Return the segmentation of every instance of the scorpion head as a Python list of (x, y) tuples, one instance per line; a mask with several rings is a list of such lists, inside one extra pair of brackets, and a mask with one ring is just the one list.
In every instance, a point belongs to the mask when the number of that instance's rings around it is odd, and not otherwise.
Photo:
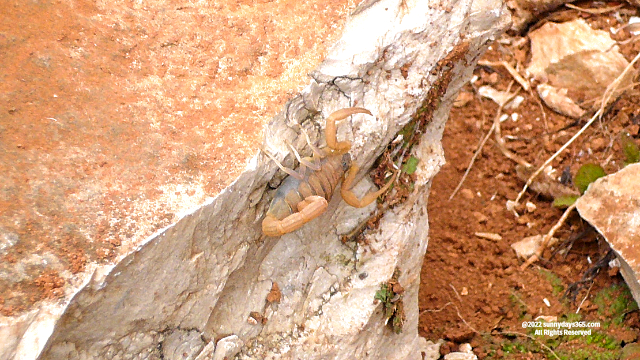
[(345, 153), (342, 158), (341, 164), (344, 172), (348, 171), (348, 170), (351, 166), (351, 157), (349, 153)]

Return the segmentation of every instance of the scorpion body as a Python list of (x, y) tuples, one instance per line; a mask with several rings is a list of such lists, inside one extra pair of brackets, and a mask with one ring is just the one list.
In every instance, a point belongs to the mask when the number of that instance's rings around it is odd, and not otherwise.
[(341, 195), (348, 204), (355, 207), (363, 207), (374, 201), (377, 197), (388, 189), (395, 179), (397, 172), (393, 177), (391, 181), (378, 191), (366, 195), (360, 200), (350, 190), (351, 185), (356, 176), (358, 168), (352, 161), (348, 152), (351, 146), (347, 141), (337, 142), (335, 122), (356, 113), (364, 113), (372, 115), (367, 109), (353, 107), (336, 111), (328, 117), (325, 132), (327, 147), (320, 149), (314, 149), (314, 156), (300, 159), (301, 164), (297, 171), (290, 170), (285, 168), (277, 162), (278, 166), (290, 175), (279, 186), (262, 223), (263, 233), (268, 236), (279, 236), (294, 231), (323, 213), (328, 206), (328, 202), (342, 179)]

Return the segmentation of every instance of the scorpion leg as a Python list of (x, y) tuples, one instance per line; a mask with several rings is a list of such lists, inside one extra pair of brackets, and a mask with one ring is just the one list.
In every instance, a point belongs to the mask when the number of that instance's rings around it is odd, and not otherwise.
[(322, 151), (317, 146), (313, 145), (307, 132), (301, 125), (300, 128), (305, 137), (306, 140), (313, 153), (315, 158), (324, 158), (325, 156)]
[(260, 150), (267, 156), (283, 171), (289, 175), (299, 180), (303, 180), (304, 179), (304, 175), (297, 172), (284, 166), (276, 159), (270, 154), (268, 152), (261, 148)]
[(367, 206), (377, 199), (377, 197), (384, 193), (395, 181), (399, 172), (400, 171), (395, 172), (391, 180), (387, 184), (377, 191), (366, 194), (362, 199), (358, 199), (356, 195), (350, 190), (359, 168), (355, 163), (348, 171), (341, 187), (341, 195), (346, 203), (353, 207), (360, 208)]
[(310, 159), (308, 158), (302, 158), (295, 148), (291, 145), (289, 141), (286, 141), (286, 144), (289, 146), (297, 160), (303, 165), (315, 171), (319, 171), (321, 168), (321, 166), (312, 162), (306, 159)]
[(347, 141), (338, 142), (336, 132), (337, 134), (336, 122), (356, 113), (363, 113), (367, 114), (372, 115), (370, 111), (366, 109), (357, 107), (352, 107), (335, 111), (326, 119), (325, 138), (326, 136), (327, 147), (336, 151), (340, 153), (344, 153), (348, 152), (352, 145)]
[(289, 233), (298, 229), (308, 222), (314, 219), (323, 213), (324, 213), (328, 206), (328, 203), (326, 199), (320, 196), (309, 196), (298, 203), (298, 212), (292, 214), (280, 220), (271, 215), (267, 215), (262, 225), (263, 233), (268, 236), (280, 236), (284, 234)]

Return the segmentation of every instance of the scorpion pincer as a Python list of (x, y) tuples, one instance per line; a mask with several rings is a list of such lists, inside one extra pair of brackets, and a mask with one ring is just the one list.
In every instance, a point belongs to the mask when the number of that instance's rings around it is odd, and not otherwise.
[(352, 107), (339, 110), (331, 114), (326, 120), (325, 134), (327, 146), (321, 150), (312, 146), (314, 156), (301, 159), (292, 147), (300, 163), (300, 167), (295, 171), (284, 167), (269, 155), (283, 171), (289, 175), (278, 188), (262, 223), (262, 231), (267, 236), (279, 236), (297, 230), (306, 223), (321, 215), (328, 208), (328, 203), (341, 180), (341, 195), (347, 204), (359, 208), (367, 206), (374, 201), (390, 187), (397, 177), (398, 171), (394, 174), (391, 180), (383, 187), (377, 191), (369, 193), (360, 199), (350, 190), (359, 168), (352, 161), (348, 152), (352, 146), (349, 141), (338, 142), (336, 132), (336, 122), (356, 113), (361, 113), (372, 115), (366, 108)]

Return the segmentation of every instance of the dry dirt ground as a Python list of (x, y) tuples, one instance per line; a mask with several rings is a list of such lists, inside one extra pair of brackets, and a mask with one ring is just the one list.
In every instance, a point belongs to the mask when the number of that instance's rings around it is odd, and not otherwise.
[[(452, 109), (443, 139), (447, 163), (435, 178), (429, 200), (430, 240), (423, 267), (420, 295), (420, 334), (430, 340), (445, 339), (440, 353), (456, 352), (460, 343), (470, 343), (480, 359), (543, 359), (552, 358), (573, 359), (617, 359), (622, 357), (621, 347), (638, 340), (640, 317), (621, 275), (607, 266), (594, 268), (598, 260), (606, 257), (609, 247), (575, 212), (556, 235), (561, 243), (544, 253), (544, 259), (523, 271), (510, 245), (528, 236), (547, 233), (564, 211), (553, 207), (551, 200), (529, 190), (522, 202), (532, 202), (531, 212), (521, 209), (518, 219), (506, 209), (506, 200), (514, 200), (525, 183), (516, 174), (515, 163), (501, 154), (492, 136), (483, 149), (461, 189), (452, 200), (448, 199), (459, 182), (480, 142), (491, 126), (498, 107), (494, 102), (476, 95), (466, 105)], [(620, 147), (619, 134), (625, 129), (639, 144), (640, 94), (639, 90), (630, 90), (609, 109), (602, 121), (597, 122), (552, 164), (557, 171), (573, 174), (585, 163), (600, 163), (608, 173), (620, 170), (625, 159)], [(508, 148), (532, 164), (539, 166), (568, 140), (584, 123), (559, 115), (540, 103), (535, 93), (520, 92), (526, 99), (519, 108), (504, 112), (520, 114), (516, 121), (508, 120), (502, 123), (502, 133)], [(534, 320), (539, 316), (556, 316), (559, 321), (593, 321), (602, 324), (591, 336), (533, 336), (532, 329), (522, 329), (522, 322)], [(527, 63), (529, 46), (518, 37), (505, 36), (503, 41), (494, 43), (483, 59)], [(477, 80), (463, 89), (470, 95), (481, 85), (490, 85), (504, 91), (513, 78), (505, 69), (479, 66), (476, 70)], [(582, 17), (594, 28), (606, 30), (622, 26), (612, 14), (594, 15), (574, 10), (558, 11), (552, 16), (564, 21)], [(637, 42), (622, 46), (622, 52), (629, 61), (638, 53)], [(477, 231), (499, 234), (503, 240), (490, 240), (476, 236)], [(623, 7), (620, 19), (625, 20), (638, 9)], [(587, 8), (605, 7), (613, 4), (577, 4)], [(632, 37), (623, 32), (615, 39), (621, 41)], [(579, 282), (595, 275), (593, 281)]]

